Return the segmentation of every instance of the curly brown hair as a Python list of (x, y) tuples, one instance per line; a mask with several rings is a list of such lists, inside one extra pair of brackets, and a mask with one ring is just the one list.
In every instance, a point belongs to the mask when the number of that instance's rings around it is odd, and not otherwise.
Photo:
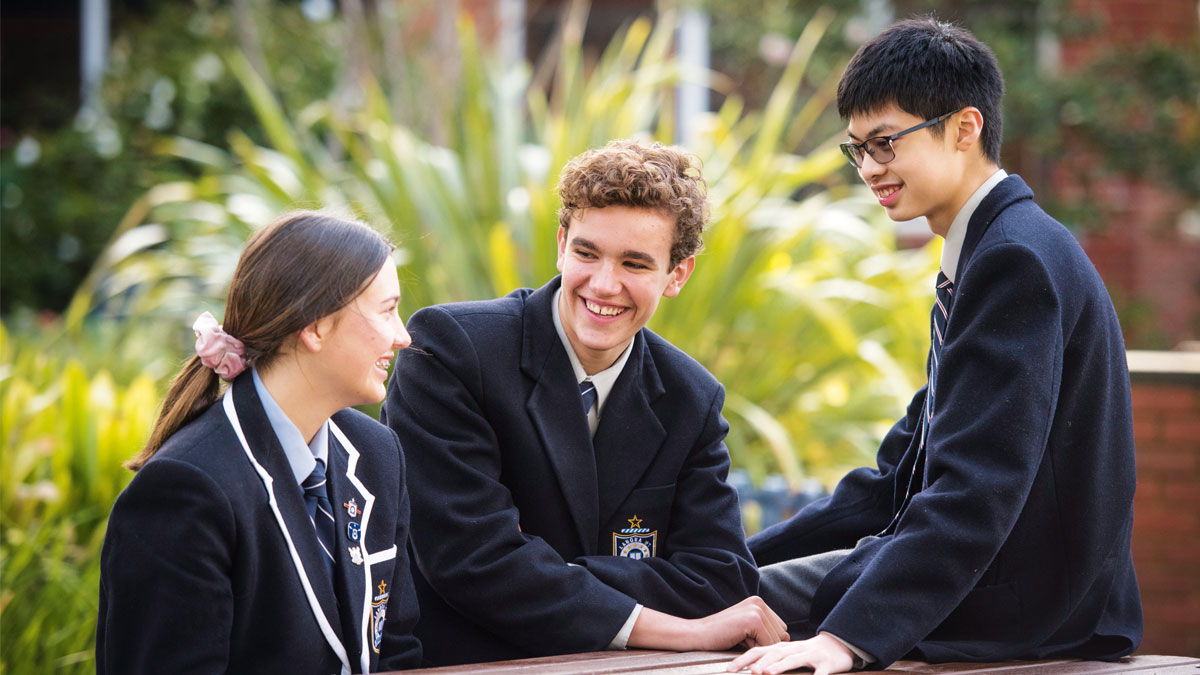
[(571, 219), (584, 209), (616, 205), (639, 208), (659, 209), (674, 218), (676, 225), (670, 256), (671, 268), (698, 252), (703, 244), (701, 234), (710, 214), (705, 182), (700, 172), (699, 159), (677, 148), (654, 143), (648, 146), (632, 140), (613, 140), (603, 148), (590, 150), (574, 158), (564, 167), (557, 188), (563, 205), (558, 212), (560, 225), (564, 230), (569, 229)]

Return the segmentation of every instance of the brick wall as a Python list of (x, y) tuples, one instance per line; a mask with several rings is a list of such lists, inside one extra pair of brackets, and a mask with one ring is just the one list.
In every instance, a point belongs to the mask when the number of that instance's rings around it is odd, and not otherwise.
[(1133, 554), (1143, 601), (1145, 635), (1139, 653), (1200, 656), (1200, 372), (1186, 373), (1139, 372), (1131, 355), (1132, 392), (1137, 453), (1138, 486), (1135, 501)]
[[(1128, 344), (1144, 348), (1169, 348), (1181, 342), (1196, 339), (1200, 322), (1200, 241), (1191, 224), (1197, 205), (1176, 191), (1148, 179), (1114, 173), (1089, 153), (1087, 137), (1076, 140), (1074, 150), (1054, 162), (1047, 172), (1050, 185), (1038, 185), (1052, 191), (1053, 196), (1077, 211), (1077, 221), (1067, 224), (1082, 227), (1081, 243), (1115, 297)], [(1196, 0), (1069, 0), (1070, 13), (1098, 21), (1098, 33), (1066, 36), (1061, 40), (1062, 66), (1069, 71), (1087, 64), (1099, 54), (1115, 45), (1136, 46), (1156, 41), (1188, 47), (1200, 39), (1200, 18)]]

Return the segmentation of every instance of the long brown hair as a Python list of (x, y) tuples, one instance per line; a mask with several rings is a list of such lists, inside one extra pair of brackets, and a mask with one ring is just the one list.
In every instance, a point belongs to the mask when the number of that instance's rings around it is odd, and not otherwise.
[[(374, 278), (394, 247), (379, 233), (364, 224), (317, 212), (301, 211), (286, 214), (252, 236), (240, 258), (227, 295), (223, 331), (243, 342), (246, 365), (263, 369), (279, 356), (281, 348), (312, 322), (334, 313), (351, 302)], [(220, 380), (214, 371), (202, 365), (198, 356), (192, 356), (173, 380), (147, 445), (125, 466), (136, 472), (154, 455), (167, 439), (217, 401), (221, 394)]]

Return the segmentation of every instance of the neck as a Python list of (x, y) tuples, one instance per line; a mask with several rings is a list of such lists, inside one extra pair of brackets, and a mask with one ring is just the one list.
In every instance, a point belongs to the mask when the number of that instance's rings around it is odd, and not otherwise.
[(317, 394), (314, 385), (299, 367), (287, 362), (288, 357), (284, 356), (267, 371), (258, 371), (263, 384), (279, 406), (301, 433), (306, 443), (310, 443), (322, 426), (338, 408), (328, 404)]
[(605, 370), (612, 366), (628, 346), (629, 342), (618, 349), (612, 358), (589, 359), (581, 355), (576, 349), (576, 354), (580, 361), (580, 364), (588, 376), (592, 376)]
[(996, 165), (984, 159), (977, 162), (972, 162), (964, 167), (962, 180), (958, 185), (954, 194), (954, 198), (950, 203), (951, 207), (946, 212), (927, 215), (928, 224), (933, 233), (944, 238), (947, 234), (955, 218), (969, 199), (981, 185), (1000, 168)]

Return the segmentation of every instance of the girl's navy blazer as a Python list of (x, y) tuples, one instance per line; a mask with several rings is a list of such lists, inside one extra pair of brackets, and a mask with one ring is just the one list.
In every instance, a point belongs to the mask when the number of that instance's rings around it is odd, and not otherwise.
[[(411, 632), (419, 614), (406, 549), (409, 515), (402, 454), (396, 435), (358, 411), (347, 409), (333, 415), (329, 446), (328, 486), (339, 540), (336, 580), (328, 577), (301, 492), (247, 372), (237, 378), (223, 399), (171, 437), (139, 472), (114, 504), (102, 553), (97, 648), (97, 673), (187, 672), (192, 673), (344, 673), (419, 667), (422, 648)], [(358, 542), (350, 539), (351, 524), (358, 524)]]
[[(811, 629), (827, 630), (875, 656), (882, 667), (908, 654), (927, 661), (985, 661), (1071, 657), (1114, 659), (1132, 652), (1140, 642), (1142, 627), (1140, 597), (1131, 557), (1132, 503), (1135, 486), (1131, 399), (1125, 348), (1116, 314), (1101, 279), (1073, 236), (1034, 203), (1032, 191), (1015, 174), (1002, 181), (987, 195), (971, 217), (960, 259), (935, 385), (938, 403), (930, 425), (922, 478), (894, 533), (860, 545), (827, 575), (815, 594)], [(857, 539), (883, 531), (900, 506), (917, 458), (925, 392), (924, 386), (880, 445), (877, 468), (859, 468), (843, 479), (832, 495), (749, 540), (759, 565), (855, 546)]]

